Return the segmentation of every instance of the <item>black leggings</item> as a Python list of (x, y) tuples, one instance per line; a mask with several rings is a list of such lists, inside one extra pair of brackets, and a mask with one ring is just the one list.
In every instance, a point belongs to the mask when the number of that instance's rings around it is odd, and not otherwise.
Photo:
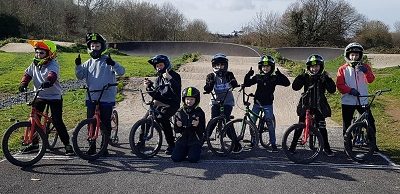
[[(100, 119), (102, 124), (101, 127), (101, 131), (106, 135), (104, 136), (109, 137), (111, 134), (111, 117), (113, 109), (113, 105), (109, 104), (101, 104), (100, 102)], [(87, 118), (91, 118), (94, 116), (95, 112), (95, 107), (94, 105), (91, 105), (87, 106)]]
[(45, 108), (46, 104), (49, 105), (53, 122), (54, 127), (55, 127), (60, 138), (64, 145), (68, 145), (70, 144), (69, 137), (66, 127), (63, 121), (62, 114), (63, 100), (61, 99), (54, 99), (50, 100), (46, 99), (37, 99), (34, 103), (33, 105), (38, 111), (43, 112)]

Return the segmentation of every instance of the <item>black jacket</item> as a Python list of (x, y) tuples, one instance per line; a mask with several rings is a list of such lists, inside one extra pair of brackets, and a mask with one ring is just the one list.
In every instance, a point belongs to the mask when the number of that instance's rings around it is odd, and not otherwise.
[[(309, 107), (313, 110), (318, 110), (325, 118), (331, 116), (331, 109), (329, 105), (325, 96), (325, 92), (334, 93), (336, 90), (336, 86), (333, 80), (328, 76), (326, 72), (319, 75), (311, 76), (307, 73), (303, 73), (297, 76), (293, 82), (292, 85), (293, 90), (297, 91), (304, 87), (304, 91), (297, 107), (297, 112), (298, 116), (304, 116), (306, 108)], [(306, 93), (311, 86), (313, 86), (308, 93)]]
[[(203, 138), (205, 130), (205, 114), (203, 110), (199, 107), (197, 107), (193, 110), (189, 112), (188, 112), (182, 107), (175, 113), (174, 122), (174, 131), (177, 133), (182, 133), (181, 137), (177, 140), (176, 144), (183, 144), (188, 145), (199, 144), (203, 143)], [(192, 126), (192, 121), (197, 118), (198, 116), (199, 122), (199, 123), (197, 127)], [(182, 123), (182, 127), (178, 127), (176, 124), (177, 119), (178, 121), (179, 119)]]
[(159, 87), (159, 90), (155, 92), (150, 94), (154, 99), (163, 103), (171, 106), (172, 107), (177, 107), (175, 110), (179, 108), (181, 99), (181, 78), (179, 74), (172, 70), (170, 70), (169, 73), (171, 75), (172, 79), (168, 80), (163, 78), (162, 75), (159, 75), (154, 82), (154, 86), (150, 86), (145, 90), (149, 91), (153, 91), (155, 87), (156, 88)]
[(246, 75), (244, 79), (244, 85), (245, 87), (249, 87), (255, 84), (257, 84), (254, 101), (255, 100), (256, 100), (260, 102), (262, 106), (265, 105), (273, 105), (275, 87), (278, 85), (286, 86), (286, 87), (290, 85), (290, 81), (289, 80), (286, 76), (279, 72), (279, 74), (277, 71), (276, 75), (272, 74), (256, 74), (255, 76), (251, 77), (251, 75), (247, 74)]

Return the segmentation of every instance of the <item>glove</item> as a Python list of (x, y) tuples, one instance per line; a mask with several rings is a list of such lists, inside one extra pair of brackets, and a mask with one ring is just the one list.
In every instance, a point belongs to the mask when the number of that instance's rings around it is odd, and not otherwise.
[(21, 92), (26, 92), (27, 90), (27, 86), (22, 84), (21, 84), (18, 89), (20, 93)]
[(350, 92), (348, 93), (354, 96), (359, 96), (360, 95), (359, 90), (358, 92), (355, 88), (351, 88)]
[(108, 57), (106, 60), (107, 65), (114, 66), (115, 65), (115, 61), (113, 61), (110, 55), (110, 54), (109, 52)]
[(363, 65), (358, 65), (357, 68), (358, 70), (364, 73), (367, 73), (368, 70), (367, 67), (366, 67)]
[(329, 76), (328, 75), (326, 71), (323, 71), (321, 75), (320, 76), (320, 81), (323, 83), (327, 80)]
[(246, 75), (246, 76), (250, 76), (249, 77), (253, 75), (254, 75), (254, 70), (252, 70), (252, 66), (249, 71)]
[(82, 61), (81, 62), (80, 54), (78, 54), (78, 56), (75, 60), (75, 65), (77, 66), (81, 65)]
[(282, 74), (278, 68), (276, 68), (275, 74), (278, 75), (282, 75)]
[(52, 86), (53, 84), (52, 85), (49, 81), (45, 81), (47, 82), (43, 82), (41, 85), (41, 88), (48, 88)]

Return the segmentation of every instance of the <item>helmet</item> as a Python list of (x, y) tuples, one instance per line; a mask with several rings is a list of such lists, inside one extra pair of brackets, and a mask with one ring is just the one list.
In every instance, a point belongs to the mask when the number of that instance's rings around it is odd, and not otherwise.
[[(228, 68), (228, 60), (225, 54), (221, 53), (218, 53), (213, 56), (212, 60), (211, 60), (214, 73), (215, 73), (220, 76), (226, 72)], [(218, 63), (224, 64), (224, 68), (222, 69), (213, 68), (218, 64), (220, 64)]]
[[(198, 105), (200, 101), (200, 92), (197, 88), (193, 87), (189, 87), (185, 88), (182, 92), (182, 98), (183, 106), (186, 108), (192, 109), (198, 106)], [(195, 99), (195, 104), (194, 102), (193, 106), (189, 107), (185, 104), (185, 97), (194, 97)]]
[(170, 62), (169, 58), (167, 56), (160, 54), (159, 54), (148, 60), (148, 64), (149, 62), (156, 70), (156, 64), (163, 63), (164, 63), (165, 67), (163, 69), (159, 70), (157, 70), (157, 73), (161, 74), (166, 72), (166, 70), (168, 70), (172, 68), (172, 64)]
[(35, 50), (37, 49), (41, 49), (47, 51), (47, 55), (46, 57), (42, 59), (34, 58), (34, 63), (37, 65), (42, 65), (55, 58), (56, 58), (57, 50), (56, 44), (53, 42), (49, 40), (28, 40), (28, 43), (33, 46)]
[[(87, 33), (86, 36), (86, 40), (87, 48), (88, 52), (92, 58), (96, 59), (101, 57), (105, 52), (107, 48), (106, 43), (106, 41), (104, 37), (98, 33)], [(96, 42), (101, 43), (101, 49), (99, 50), (91, 50), (91, 46), (89, 45), (93, 42)]]
[(263, 55), (260, 59), (260, 61), (258, 63), (258, 68), (261, 72), (262, 70), (262, 66), (266, 66), (267, 65), (271, 66), (271, 71), (268, 73), (272, 73), (274, 71), (275, 67), (275, 62), (274, 58), (268, 55)]
[(320, 67), (320, 70), (315, 74), (313, 75), (321, 74), (324, 70), (324, 61), (323, 57), (317, 54), (313, 54), (311, 55), (307, 58), (306, 67), (307, 65), (307, 69), (310, 73), (309, 69), (310, 71), (310, 66), (317, 65), (321, 66)]
[[(344, 55), (346, 62), (350, 63), (357, 62), (361, 62), (363, 55), (363, 51), (364, 51), (363, 47), (358, 43), (354, 42), (346, 46), (344, 53)], [(360, 56), (358, 60), (356, 61), (354, 61), (350, 60), (349, 55), (351, 53), (354, 52), (359, 53)]]

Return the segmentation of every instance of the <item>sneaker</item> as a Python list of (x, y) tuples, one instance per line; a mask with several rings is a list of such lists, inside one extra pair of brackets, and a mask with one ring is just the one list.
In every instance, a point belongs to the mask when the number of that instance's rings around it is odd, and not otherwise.
[(275, 145), (271, 145), (272, 151), (274, 153), (278, 153), (279, 152), (277, 146)]
[(96, 152), (96, 144), (94, 143), (90, 145), (90, 147), (87, 152), (88, 155), (94, 155)]
[(30, 144), (30, 145), (26, 147), (22, 150), (22, 154), (26, 154), (34, 152), (38, 152), (39, 150), (39, 144)]
[(65, 148), (65, 154), (66, 156), (70, 156), (74, 155), (74, 153), (73, 149), (71, 145), (66, 145)]
[(324, 149), (324, 153), (329, 157), (333, 157), (334, 155), (334, 154), (331, 149)]
[(232, 151), (232, 153), (240, 153), (243, 149), (241, 144), (239, 143), (237, 143), (234, 147)]
[(166, 155), (172, 155), (172, 154), (174, 147), (170, 146), (169, 145), (165, 152)]

